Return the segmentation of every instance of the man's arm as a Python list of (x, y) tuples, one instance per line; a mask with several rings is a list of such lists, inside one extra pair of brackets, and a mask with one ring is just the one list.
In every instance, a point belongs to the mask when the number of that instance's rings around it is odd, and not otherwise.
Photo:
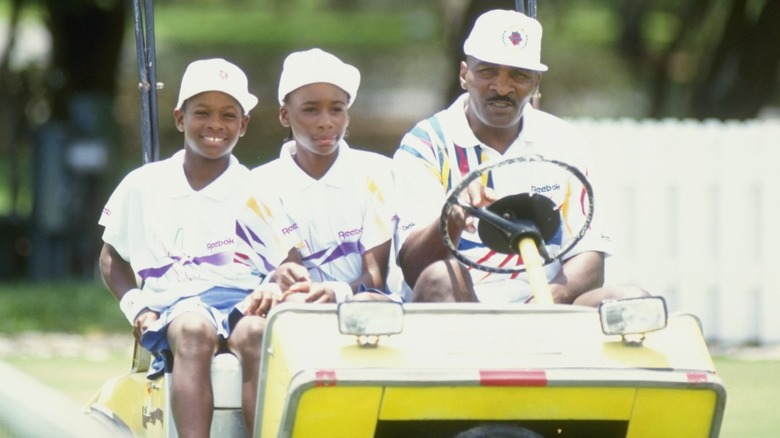
[(413, 289), (423, 270), (436, 261), (443, 260), (451, 255), (449, 251), (444, 244), (439, 229), (439, 223), (438, 220), (426, 226), (413, 231), (405, 240), (399, 251), (398, 258), (398, 263), (401, 268), (404, 278), (408, 285)]
[[(452, 256), (450, 251), (445, 244), (440, 232), (440, 222), (438, 218), (428, 225), (411, 232), (404, 242), (399, 252), (398, 260), (407, 283), (413, 288), (423, 270), (434, 262), (447, 259)], [(457, 247), (463, 231), (477, 232), (474, 223), (474, 218), (466, 213), (462, 208), (456, 205), (450, 212), (448, 220), (448, 234), (453, 245)], [(461, 193), (460, 198), (466, 203), (478, 208), (487, 206), (497, 199), (494, 191), (482, 185), (481, 181), (474, 181)]]
[(589, 291), (603, 286), (604, 282), (604, 254), (596, 251), (586, 251), (570, 258), (564, 262), (561, 270), (558, 274), (550, 283), (550, 287), (554, 302), (561, 304), (570, 304), (581, 295)]

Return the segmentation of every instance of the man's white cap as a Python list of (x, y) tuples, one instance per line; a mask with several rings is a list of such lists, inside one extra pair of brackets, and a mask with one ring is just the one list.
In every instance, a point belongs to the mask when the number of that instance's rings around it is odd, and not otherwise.
[(249, 92), (247, 76), (239, 67), (221, 58), (215, 58), (195, 61), (189, 64), (182, 78), (178, 101), (175, 109), (181, 109), (185, 100), (198, 94), (209, 91), (218, 91), (229, 95), (238, 101), (246, 115), (258, 102), (258, 98)]
[(542, 33), (542, 27), (538, 21), (519, 12), (508, 10), (491, 10), (478, 17), (470, 34), (463, 45), (464, 53), (485, 62), (537, 71), (545, 71), (549, 68), (540, 62)]
[(315, 48), (305, 51), (295, 52), (288, 55), (284, 62), (279, 84), (278, 95), (279, 104), (283, 105), (287, 95), (293, 91), (305, 85), (316, 83), (327, 83), (335, 85), (345, 91), (349, 97), (348, 108), (355, 101), (361, 77), (358, 69), (351, 65), (345, 63), (335, 56), (320, 49)]

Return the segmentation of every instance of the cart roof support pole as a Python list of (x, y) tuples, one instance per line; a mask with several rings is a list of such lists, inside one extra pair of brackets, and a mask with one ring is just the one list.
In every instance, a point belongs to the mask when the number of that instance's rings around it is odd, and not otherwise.
[(158, 85), (156, 74), (156, 63), (153, 0), (133, 0), (134, 24), (138, 62), (139, 84), (141, 116), (142, 154), (143, 164), (159, 160), (159, 140), (157, 94)]

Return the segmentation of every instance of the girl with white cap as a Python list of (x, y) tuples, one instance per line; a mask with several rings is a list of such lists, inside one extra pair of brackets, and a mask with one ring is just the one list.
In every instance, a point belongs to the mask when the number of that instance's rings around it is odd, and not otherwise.
[[(228, 316), (235, 307), (264, 296), (273, 296), (273, 288), (259, 284), (286, 256), (288, 246), (273, 233), (274, 226), (258, 227), (255, 231), (266, 243), (262, 255), (241, 249), (242, 240), (236, 230), (236, 219), (246, 198), (249, 170), (238, 162), (231, 152), (247, 129), (250, 111), (258, 99), (248, 91), (246, 76), (240, 68), (222, 59), (209, 59), (192, 62), (184, 72), (174, 116), (176, 126), (184, 135), (184, 148), (168, 159), (144, 165), (127, 175), (108, 200), (99, 221), (105, 228), (99, 268), (106, 284), (117, 299), (139, 342), (155, 355), (150, 378), (172, 367), (171, 401), (173, 417), (180, 437), (208, 437), (213, 410), (213, 399), (210, 371), (213, 355), (222, 348), (233, 351), (242, 363), (244, 412), (248, 430), (252, 430), (262, 334), (265, 319), (253, 315), (229, 324)], [(267, 268), (260, 271), (238, 260), (257, 260), (261, 255), (265, 263), (255, 264)], [(266, 209), (276, 208), (270, 203), (261, 201)]]
[(360, 81), (360, 72), (328, 52), (316, 48), (290, 54), (284, 62), (278, 90), (279, 120), (283, 126), (290, 128), (291, 138), (282, 145), (280, 158), (252, 170), (252, 188), (258, 196), (273, 196), (279, 199), (290, 224), (282, 233), (294, 240), (300, 259), (298, 264), (286, 263), (276, 273), (286, 301), (325, 302), (339, 302), (349, 299), (372, 299), (385, 300), (398, 298), (384, 292), (392, 237), (394, 230), (394, 212), (391, 198), (392, 184), (391, 159), (376, 153), (351, 149), (345, 140), (349, 119), (348, 109), (355, 101)]

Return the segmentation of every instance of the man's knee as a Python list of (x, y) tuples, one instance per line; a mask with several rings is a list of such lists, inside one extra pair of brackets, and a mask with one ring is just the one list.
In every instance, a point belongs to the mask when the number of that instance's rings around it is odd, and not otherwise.
[(414, 286), (413, 295), (413, 301), (420, 302), (443, 302), (476, 301), (469, 272), (461, 263), (454, 259), (449, 259), (433, 263), (424, 269)]
[(602, 289), (605, 295), (605, 299), (616, 299), (639, 298), (652, 296), (649, 292), (642, 288), (634, 285), (625, 285), (621, 286), (617, 286), (603, 287)]
[(622, 285), (620, 286), (611, 286), (599, 288), (585, 293), (576, 299), (573, 304), (597, 307), (602, 301), (648, 297), (653, 295), (641, 287), (630, 285)]

